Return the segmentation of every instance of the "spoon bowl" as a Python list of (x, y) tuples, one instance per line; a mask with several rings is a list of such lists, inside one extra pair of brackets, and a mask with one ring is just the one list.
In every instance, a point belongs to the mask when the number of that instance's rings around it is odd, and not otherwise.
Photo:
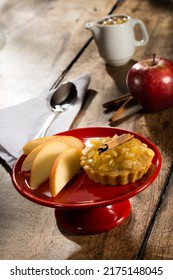
[(77, 90), (75, 85), (71, 82), (68, 82), (63, 84), (53, 93), (50, 103), (52, 111), (57, 112), (62, 112), (70, 108), (76, 100), (77, 98)]
[(51, 111), (54, 112), (54, 113), (49, 116), (40, 130), (34, 138), (34, 139), (45, 136), (47, 131), (51, 124), (59, 114), (71, 108), (75, 102), (77, 98), (77, 90), (75, 85), (71, 82), (67, 82), (63, 84), (58, 88), (53, 91), (51, 99), (50, 98), (50, 103)]

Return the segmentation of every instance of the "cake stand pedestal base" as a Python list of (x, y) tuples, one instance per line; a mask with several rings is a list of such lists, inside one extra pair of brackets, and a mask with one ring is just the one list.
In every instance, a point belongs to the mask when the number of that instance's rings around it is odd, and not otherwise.
[(127, 219), (130, 213), (130, 204), (129, 199), (121, 202), (111, 205), (93, 208), (67, 209), (59, 208), (55, 208), (55, 215), (58, 226), (61, 226), (67, 230), (75, 233), (84, 234), (95, 234), (103, 232), (108, 231), (121, 224), (125, 220)]

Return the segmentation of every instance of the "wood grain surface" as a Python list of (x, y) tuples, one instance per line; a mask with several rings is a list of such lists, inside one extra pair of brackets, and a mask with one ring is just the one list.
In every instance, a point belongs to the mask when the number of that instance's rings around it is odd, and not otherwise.
[[(173, 2), (169, 1), (140, 0), (124, 1), (117, 8), (116, 1), (107, 0), (81, 1), (83, 0), (61, 1), (7, 0), (2, 2), (0, 24), (0, 82), (1, 86), (0, 99), (0, 108), (21, 102), (36, 96), (48, 89), (62, 76), (64, 80), (73, 78), (83, 73), (89, 73), (91, 77), (91, 82), (81, 110), (70, 128), (100, 126), (110, 126), (108, 122), (113, 112), (105, 113), (102, 104), (128, 92), (126, 85), (126, 76), (129, 69), (136, 61), (151, 57), (153, 53), (171, 59), (173, 58), (172, 40), (173, 36)], [(3, 166), (0, 166), (0, 259), (67, 259), (74, 260), (129, 259), (173, 259), (173, 180), (172, 176), (173, 142), (173, 108), (154, 113), (147, 113), (133, 105), (132, 111), (115, 123), (116, 127), (132, 130), (147, 137), (157, 145), (161, 153), (163, 162), (161, 170), (159, 175), (149, 188), (130, 199), (131, 207), (131, 215), (126, 221), (116, 228), (104, 233), (92, 235), (80, 235), (71, 233), (57, 227), (53, 210), (33, 203), (21, 196), (14, 188), (11, 181), (10, 175)], [(110, 12), (123, 13), (143, 20), (147, 28), (150, 37), (148, 45), (136, 49), (133, 59), (126, 66), (117, 67), (107, 66), (99, 55), (96, 45), (89, 31), (85, 29), (85, 23), (102, 17)]]

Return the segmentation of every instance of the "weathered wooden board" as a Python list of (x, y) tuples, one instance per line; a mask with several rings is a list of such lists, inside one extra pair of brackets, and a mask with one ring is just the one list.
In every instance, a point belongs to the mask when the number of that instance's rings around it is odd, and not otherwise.
[[(131, 216), (120, 226), (108, 232), (94, 235), (83, 236), (70, 233), (58, 228), (54, 217), (54, 210), (37, 205), (25, 199), (13, 188), (9, 174), (0, 166), (0, 187), (1, 191), (0, 202), (0, 259), (136, 259), (173, 259), (172, 226), (173, 209), (172, 204), (172, 179), (166, 182), (172, 167), (173, 147), (172, 133), (173, 129), (173, 108), (161, 112), (152, 114), (140, 111), (116, 123), (118, 127), (132, 130), (144, 135), (156, 144), (161, 151), (163, 162), (160, 174), (150, 187), (136, 196), (130, 199), (131, 205)], [(0, 78), (2, 88), (0, 106), (5, 108), (7, 99), (10, 104), (14, 104), (30, 98), (39, 94), (50, 87), (54, 81), (58, 78), (80, 51), (91, 36), (90, 32), (84, 28), (86, 22), (104, 16), (114, 7), (116, 1), (71, 1), (67, 3), (63, 1), (14, 1), (6, 0), (2, 12), (3, 42), (0, 51), (0, 63), (2, 71)], [(82, 109), (71, 127), (105, 126), (109, 125), (108, 120), (112, 113), (104, 114), (102, 104), (128, 91), (125, 83), (127, 71), (135, 61), (152, 56), (153, 52), (169, 58), (173, 56), (172, 48), (173, 26), (172, 18), (173, 4), (169, 1), (134, 1), (125, 1), (116, 9), (116, 13), (125, 13), (131, 16), (141, 18), (145, 23), (149, 32), (150, 40), (147, 46), (136, 50), (133, 60), (126, 65), (118, 68), (106, 65), (98, 53), (97, 48), (93, 40), (75, 61), (64, 79), (72, 78), (86, 72), (91, 74), (91, 83)]]

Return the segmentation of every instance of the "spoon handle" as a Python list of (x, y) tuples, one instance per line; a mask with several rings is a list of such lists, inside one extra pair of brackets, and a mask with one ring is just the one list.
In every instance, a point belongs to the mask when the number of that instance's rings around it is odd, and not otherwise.
[(40, 130), (37, 134), (33, 139), (40, 138), (38, 137), (43, 137), (45, 136), (47, 131), (54, 119), (58, 116), (60, 112), (55, 112), (57, 113), (52, 113), (47, 119)]

